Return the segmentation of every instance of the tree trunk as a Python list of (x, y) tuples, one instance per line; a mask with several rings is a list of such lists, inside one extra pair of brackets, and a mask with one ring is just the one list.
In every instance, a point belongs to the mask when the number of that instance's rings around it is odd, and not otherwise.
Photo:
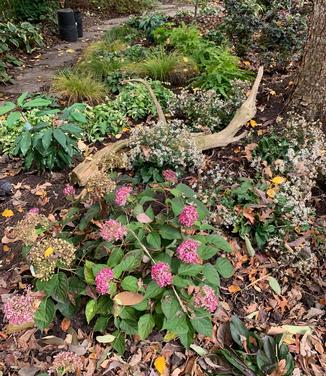
[(288, 109), (304, 108), (307, 115), (313, 119), (319, 119), (326, 122), (326, 0), (314, 0), (313, 5), (313, 9), (310, 20), (308, 38), (305, 47), (301, 68), (298, 75), (295, 88), (293, 92), (288, 105)]

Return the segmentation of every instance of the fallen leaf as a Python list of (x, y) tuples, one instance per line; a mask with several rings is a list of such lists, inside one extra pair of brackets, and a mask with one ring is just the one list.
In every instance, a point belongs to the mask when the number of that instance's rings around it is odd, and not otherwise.
[(277, 280), (273, 277), (269, 276), (268, 279), (269, 284), (272, 289), (277, 295), (281, 295), (281, 288)]
[(159, 372), (160, 376), (163, 376), (166, 370), (166, 361), (164, 357), (162, 356), (160, 356), (156, 358), (154, 362), (154, 365), (157, 371)]
[(14, 212), (10, 209), (6, 209), (2, 212), (2, 216), (6, 218), (10, 218), (10, 217), (14, 216)]
[(287, 325), (283, 325), (278, 327), (273, 327), (268, 330), (267, 334), (270, 335), (276, 335), (286, 333), (295, 334), (299, 334), (303, 335), (307, 333), (311, 335), (312, 333), (312, 329), (308, 326), (303, 326)]
[(148, 215), (144, 213), (141, 213), (136, 216), (137, 220), (141, 223), (151, 223), (152, 221), (152, 220)]
[(119, 305), (128, 306), (130, 306), (135, 305), (140, 303), (144, 300), (144, 296), (140, 294), (131, 292), (124, 291), (116, 295), (113, 300)]
[(76, 51), (74, 49), (70, 48), (65, 51), (68, 53), (73, 53)]
[(233, 285), (231, 285), (228, 287), (228, 291), (231, 293), (236, 293), (242, 290), (241, 289), (238, 285), (231, 284)]
[(278, 176), (274, 177), (271, 181), (273, 184), (278, 185), (284, 184), (286, 182), (286, 178), (285, 178), (281, 176)]
[(268, 189), (266, 193), (267, 193), (268, 197), (273, 198), (276, 196), (277, 190), (275, 188), (271, 188), (269, 189)]
[(110, 334), (107, 334), (103, 336), (97, 336), (96, 339), (99, 343), (112, 343), (115, 339), (116, 337)]
[(5, 252), (9, 252), (10, 251), (10, 247), (9, 246), (5, 244), (4, 246), (3, 244), (3, 251)]
[(64, 318), (62, 321), (60, 326), (63, 331), (66, 332), (67, 332), (67, 331), (69, 328), (71, 324), (71, 322), (68, 318)]

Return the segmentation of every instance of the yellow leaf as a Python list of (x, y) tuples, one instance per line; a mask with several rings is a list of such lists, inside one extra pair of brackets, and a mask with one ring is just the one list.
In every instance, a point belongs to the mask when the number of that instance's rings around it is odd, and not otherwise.
[(277, 93), (273, 90), (270, 90), (269, 93), (270, 95), (275, 96), (276, 94)]
[(68, 53), (73, 53), (76, 51), (74, 49), (70, 48), (65, 51)]
[(187, 57), (183, 57), (183, 61), (186, 63), (188, 63), (189, 59)]
[(239, 286), (235, 285), (230, 285), (228, 288), (229, 292), (231, 293), (235, 293), (241, 291), (241, 288)]
[(159, 373), (161, 376), (164, 375), (164, 374), (166, 370), (166, 362), (164, 356), (160, 356), (155, 359), (154, 364), (156, 369)]
[(123, 134), (118, 134), (115, 136), (116, 139), (120, 139), (122, 135)]
[(6, 218), (8, 218), (14, 216), (14, 212), (13, 211), (9, 209), (5, 209), (2, 213), (2, 216)]
[(51, 247), (47, 248), (44, 252), (44, 256), (46, 257), (50, 257), (54, 252), (54, 249)]
[(122, 132), (128, 132), (129, 130), (129, 128), (125, 127), (122, 129)]
[(286, 178), (285, 178), (281, 176), (277, 176), (275, 177), (271, 180), (273, 184), (278, 185), (280, 185), (286, 182)]
[(176, 334), (170, 331), (167, 331), (166, 335), (164, 337), (164, 342), (169, 342), (173, 340), (177, 337)]
[(3, 245), (3, 250), (4, 252), (8, 252), (10, 249), (8, 245)]
[(248, 61), (243, 61), (243, 64), (247, 66), (250, 66), (252, 64)]
[(277, 192), (275, 188), (271, 188), (267, 190), (267, 193), (268, 197), (273, 198), (275, 197)]
[(249, 122), (251, 127), (253, 128), (257, 126), (257, 122), (256, 121), (252, 119), (253, 120), (249, 120), (251, 121)]

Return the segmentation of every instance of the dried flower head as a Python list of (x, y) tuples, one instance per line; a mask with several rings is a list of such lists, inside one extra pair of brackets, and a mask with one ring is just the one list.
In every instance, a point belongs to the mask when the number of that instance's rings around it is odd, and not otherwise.
[(34, 208), (32, 212), (28, 212), (26, 216), (20, 221), (16, 225), (13, 231), (13, 235), (14, 235), (16, 239), (21, 241), (27, 245), (31, 245), (37, 240), (38, 236), (36, 229), (37, 226), (47, 228), (50, 224), (49, 220), (44, 215), (38, 214)]
[(167, 264), (163, 262), (159, 262), (151, 267), (151, 276), (152, 278), (161, 288), (172, 284), (173, 277), (171, 271), (170, 266)]
[(169, 169), (162, 171), (162, 173), (163, 177), (166, 182), (177, 183), (178, 181), (177, 175), (176, 172)]
[(193, 226), (196, 221), (198, 220), (199, 216), (197, 209), (192, 205), (186, 205), (182, 211), (179, 216), (179, 221), (182, 226), (189, 227)]
[(70, 267), (73, 261), (74, 261), (76, 249), (72, 244), (64, 240), (57, 238), (51, 238), (49, 239), (45, 239), (38, 243), (34, 245), (28, 255), (28, 259), (32, 266), (33, 266), (35, 277), (43, 280), (47, 280), (51, 278), (55, 271), (58, 266)]
[(132, 187), (127, 186), (123, 186), (119, 188), (118, 188), (115, 195), (115, 204), (119, 206), (125, 206), (127, 202), (129, 196), (132, 191)]
[(108, 268), (104, 268), (97, 274), (95, 279), (96, 285), (96, 290), (97, 290), (99, 294), (104, 295), (108, 293), (109, 285), (109, 283), (114, 277), (112, 269)]
[(34, 315), (37, 309), (37, 299), (31, 293), (30, 289), (26, 289), (25, 293), (21, 295), (15, 295), (9, 298), (5, 303), (3, 309), (6, 320), (11, 324), (16, 325), (20, 325), (33, 322), (34, 320)]
[(127, 233), (127, 228), (118, 221), (116, 220), (111, 219), (107, 221), (106, 221), (101, 225), (100, 232), (101, 237), (105, 240), (110, 242), (115, 241), (121, 240)]
[(66, 196), (73, 196), (77, 193), (76, 192), (75, 188), (71, 185), (67, 184), (64, 188), (63, 190), (63, 194)]
[(56, 373), (60, 376), (63, 376), (69, 373), (77, 374), (76, 373), (76, 372), (81, 370), (83, 366), (83, 363), (80, 357), (76, 354), (72, 352), (60, 352), (60, 353), (54, 356), (52, 365), (49, 370), (49, 373)]
[(197, 241), (190, 239), (183, 241), (178, 247), (176, 251), (176, 254), (179, 259), (185, 263), (190, 264), (197, 264), (201, 261), (199, 256), (197, 252), (199, 245)]
[(202, 286), (201, 286), (199, 290), (195, 293), (194, 300), (195, 305), (200, 308), (203, 308), (207, 310), (212, 313), (217, 309), (218, 303), (218, 298), (212, 288), (206, 285)]
[(110, 171), (114, 169), (122, 169), (127, 168), (128, 164), (128, 158), (126, 154), (124, 153), (117, 153), (111, 152), (113, 153), (109, 153), (104, 156), (103, 156), (98, 165), (99, 169), (105, 171)]
[(88, 193), (91, 197), (92, 198), (96, 200), (101, 199), (106, 194), (114, 191), (116, 187), (116, 183), (105, 173), (104, 172), (100, 172), (94, 176), (87, 182), (86, 189)]

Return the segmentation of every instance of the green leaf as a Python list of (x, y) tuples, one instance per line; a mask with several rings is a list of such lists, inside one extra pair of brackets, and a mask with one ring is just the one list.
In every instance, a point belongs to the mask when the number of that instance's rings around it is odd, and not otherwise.
[(67, 294), (69, 290), (69, 286), (67, 277), (65, 273), (61, 272), (59, 272), (53, 277), (55, 282), (53, 291), (51, 295), (53, 299), (59, 302), (64, 303), (68, 300)]
[(93, 319), (97, 312), (96, 311), (96, 301), (93, 299), (89, 301), (88, 302), (85, 309), (85, 314), (88, 325), (92, 319)]
[(159, 295), (163, 290), (163, 289), (158, 286), (156, 282), (152, 281), (148, 284), (148, 285), (146, 290), (144, 298), (147, 299), (153, 298)]
[(208, 337), (212, 337), (213, 331), (213, 326), (210, 318), (208, 317), (196, 317), (191, 319), (191, 323), (193, 327), (197, 333), (202, 334)]
[(46, 129), (44, 133), (42, 139), (42, 144), (45, 150), (47, 150), (49, 147), (51, 143), (52, 139), (52, 129)]
[(208, 351), (202, 347), (199, 346), (195, 344), (191, 344), (190, 347), (193, 350), (200, 356), (204, 357), (205, 356), (208, 354)]
[(92, 220), (98, 215), (99, 215), (101, 209), (99, 204), (95, 204), (87, 210), (86, 214), (84, 216), (81, 220), (79, 225), (79, 229), (82, 231), (85, 230), (91, 221)]
[(21, 116), (20, 112), (13, 112), (11, 113), (10, 113), (7, 119), (7, 125), (8, 127), (12, 127), (20, 120)]
[(22, 104), (22, 107), (25, 109), (30, 109), (40, 107), (46, 107), (52, 104), (52, 100), (43, 98), (36, 98)]
[(161, 239), (160, 235), (156, 232), (152, 232), (147, 235), (146, 240), (148, 242), (149, 246), (155, 249), (160, 249), (161, 247)]
[(119, 264), (124, 255), (124, 253), (122, 249), (120, 248), (113, 248), (111, 251), (111, 253), (107, 262), (107, 265), (112, 268)]
[(255, 255), (255, 251), (254, 248), (253, 248), (249, 238), (247, 237), (249, 236), (244, 236), (246, 246), (249, 256), (252, 257)]
[(243, 348), (243, 341), (241, 337), (248, 338), (250, 333), (249, 332), (246, 328), (243, 322), (236, 316), (232, 316), (230, 324), (230, 328), (232, 337), (235, 342), (242, 348)]
[(175, 187), (173, 191), (177, 191), (182, 193), (185, 197), (190, 198), (196, 197), (194, 196), (196, 195), (195, 193), (190, 187), (182, 183), (180, 183)]
[(178, 275), (181, 276), (195, 276), (199, 274), (202, 270), (202, 265), (198, 265), (194, 264), (195, 265), (187, 264), (181, 264), (178, 271)]
[(66, 147), (67, 142), (67, 138), (64, 132), (59, 128), (55, 128), (53, 131), (53, 135), (54, 137), (60, 145), (64, 148)]
[(179, 288), (183, 288), (187, 287), (192, 284), (191, 283), (189, 280), (181, 278), (181, 277), (177, 275), (173, 277), (173, 285)]
[(160, 226), (159, 231), (159, 232), (163, 239), (172, 240), (177, 239), (181, 239), (181, 233), (175, 228), (169, 225), (165, 225), (167, 224)]
[(215, 268), (214, 266), (209, 263), (206, 263), (203, 268), (203, 274), (208, 283), (209, 284), (214, 287), (220, 287), (220, 279), (219, 274)]
[(1, 106), (0, 107), (0, 116), (1, 116), (11, 111), (16, 108), (16, 104), (12, 102), (6, 102)]
[(118, 266), (120, 270), (130, 272), (140, 267), (142, 260), (143, 255), (143, 251), (139, 250), (134, 250), (130, 251), (124, 256), (122, 260)]
[(102, 316), (98, 317), (93, 328), (94, 332), (104, 332), (108, 326), (109, 318), (108, 316)]
[(204, 245), (205, 246), (200, 246), (198, 250), (198, 253), (201, 259), (205, 260), (209, 260), (210, 259), (218, 253), (220, 251), (216, 248), (215, 248)]
[(95, 284), (95, 280), (93, 272), (93, 266), (96, 265), (92, 262), (88, 260), (86, 260), (84, 267), (84, 277), (87, 284), (93, 285)]
[(27, 152), (30, 148), (32, 143), (31, 136), (31, 134), (27, 131), (25, 132), (24, 132), (20, 141), (19, 146), (22, 154), (25, 156)]
[(163, 296), (161, 302), (161, 307), (164, 314), (167, 319), (169, 320), (179, 316), (182, 311), (182, 309), (177, 299), (172, 291), (166, 291)]
[(139, 320), (138, 321), (138, 333), (141, 339), (144, 340), (151, 334), (155, 326), (155, 322), (153, 316), (150, 314), (146, 314), (142, 316), (141, 316)]
[(170, 200), (173, 212), (175, 216), (178, 216), (182, 211), (185, 205), (184, 200), (180, 197), (176, 197), (171, 200)]
[(28, 92), (26, 92), (22, 93), (18, 98), (17, 101), (17, 105), (20, 107), (22, 107), (23, 104), (25, 99), (27, 98), (29, 94)]
[(132, 276), (128, 276), (124, 278), (121, 283), (121, 286), (123, 290), (133, 292), (137, 292), (138, 290), (138, 280), (136, 277)]
[(217, 259), (215, 266), (220, 275), (225, 278), (229, 278), (233, 275), (234, 271), (234, 269), (232, 265), (228, 259), (220, 257), (220, 258)]
[(116, 338), (113, 343), (112, 345), (113, 349), (119, 353), (121, 356), (125, 351), (125, 335), (119, 331), (115, 331), (114, 333), (113, 331), (113, 335), (117, 337)]
[(277, 295), (281, 295), (281, 288), (277, 280), (273, 277), (269, 276), (268, 279), (269, 284), (272, 289)]
[(224, 251), (227, 252), (232, 252), (232, 248), (230, 244), (222, 237), (217, 235), (208, 235), (206, 238), (206, 242), (215, 246), (219, 249)]
[(53, 320), (55, 316), (55, 307), (54, 303), (52, 299), (45, 297), (47, 298), (43, 298), (34, 316), (35, 323), (38, 328), (42, 330), (46, 329), (51, 323)]
[(181, 335), (188, 332), (189, 330), (188, 324), (187, 322), (187, 318), (185, 314), (183, 314), (178, 317), (175, 317), (169, 320), (167, 319), (164, 320), (163, 327), (162, 329), (170, 331), (176, 334), (177, 335)]

